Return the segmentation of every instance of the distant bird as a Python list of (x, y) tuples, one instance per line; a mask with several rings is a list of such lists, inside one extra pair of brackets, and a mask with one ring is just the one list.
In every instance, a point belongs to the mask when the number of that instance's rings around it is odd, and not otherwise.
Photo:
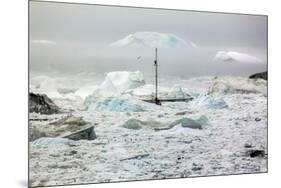
[(139, 61), (141, 61), (141, 56), (138, 56), (137, 59)]

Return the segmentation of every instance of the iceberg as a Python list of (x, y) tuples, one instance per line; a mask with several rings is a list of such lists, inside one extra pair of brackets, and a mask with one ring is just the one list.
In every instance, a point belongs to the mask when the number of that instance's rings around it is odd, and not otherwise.
[(92, 109), (101, 110), (117, 111), (124, 112), (138, 112), (145, 111), (139, 103), (142, 102), (132, 98), (130, 95), (126, 94), (126, 91), (134, 89), (139, 87), (145, 85), (145, 82), (143, 78), (143, 74), (139, 71), (132, 72), (124, 71), (117, 71), (115, 72), (111, 72), (107, 73), (105, 79), (100, 86), (93, 91), (92, 94), (85, 97), (84, 104), (86, 106), (86, 110)]
[(95, 90), (97, 89), (97, 86), (85, 86), (77, 90), (74, 94), (77, 96), (81, 97), (83, 100)]
[(140, 47), (161, 48), (179, 48), (196, 47), (196, 44), (191, 41), (186, 42), (186, 41), (177, 36), (173, 34), (166, 33), (150, 32), (135, 32), (137, 33), (127, 35), (127, 36), (111, 44), (110, 45), (110, 46), (117, 47), (123, 47), (127, 46)]
[(143, 78), (143, 74), (139, 71), (132, 72), (126, 71), (117, 71), (115, 72), (111, 72), (107, 73), (105, 79), (101, 85), (101, 89), (110, 93), (117, 93), (115, 92), (122, 93), (129, 89), (134, 89), (138, 87), (142, 86), (146, 83), (145, 82)]
[(225, 62), (228, 61), (232, 61), (244, 63), (261, 63), (262, 61), (262, 60), (258, 58), (248, 54), (232, 51), (218, 51), (214, 58), (214, 60), (219, 61)]

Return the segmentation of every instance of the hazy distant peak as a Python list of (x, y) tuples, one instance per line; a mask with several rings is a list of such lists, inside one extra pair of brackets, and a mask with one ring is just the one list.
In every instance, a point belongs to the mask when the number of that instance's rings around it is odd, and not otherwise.
[(195, 43), (194, 43), (190, 41), (186, 42), (186, 41), (173, 34), (166, 33), (150, 32), (135, 32), (137, 33), (127, 35), (127, 36), (111, 44), (110, 45), (110, 46), (121, 47), (129, 46), (146, 47), (157, 48), (155, 47), (162, 48), (179, 48), (196, 47)]

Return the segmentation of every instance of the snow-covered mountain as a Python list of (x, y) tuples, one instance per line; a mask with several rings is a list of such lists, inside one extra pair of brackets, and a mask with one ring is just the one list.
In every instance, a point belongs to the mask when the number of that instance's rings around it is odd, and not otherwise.
[(164, 33), (152, 32), (135, 32), (137, 33), (127, 35), (127, 36), (111, 44), (110, 45), (110, 46), (121, 47), (129, 46), (146, 47), (157, 48), (155, 47), (162, 48), (179, 48), (196, 47), (196, 44), (191, 41), (186, 41), (173, 34)]
[(215, 56), (214, 59), (216, 61), (223, 61), (223, 62), (227, 61), (231, 61), (245, 63), (261, 63), (262, 61), (262, 60), (258, 58), (248, 54), (244, 53), (237, 52), (233, 51), (218, 51)]

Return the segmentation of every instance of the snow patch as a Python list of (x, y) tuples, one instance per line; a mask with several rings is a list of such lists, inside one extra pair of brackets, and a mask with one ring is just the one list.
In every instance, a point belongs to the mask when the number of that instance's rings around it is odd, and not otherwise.
[(126, 91), (135, 89), (146, 84), (143, 78), (143, 74), (139, 71), (132, 72), (124, 71), (117, 71), (115, 72), (111, 72), (107, 73), (105, 79), (100, 86), (93, 91), (91, 95), (85, 97), (84, 104), (87, 110), (91, 109), (104, 110), (114, 111), (129, 112), (138, 112), (145, 111), (141, 104), (138, 104), (143, 101), (139, 101), (131, 97), (130, 95), (126, 94)]

